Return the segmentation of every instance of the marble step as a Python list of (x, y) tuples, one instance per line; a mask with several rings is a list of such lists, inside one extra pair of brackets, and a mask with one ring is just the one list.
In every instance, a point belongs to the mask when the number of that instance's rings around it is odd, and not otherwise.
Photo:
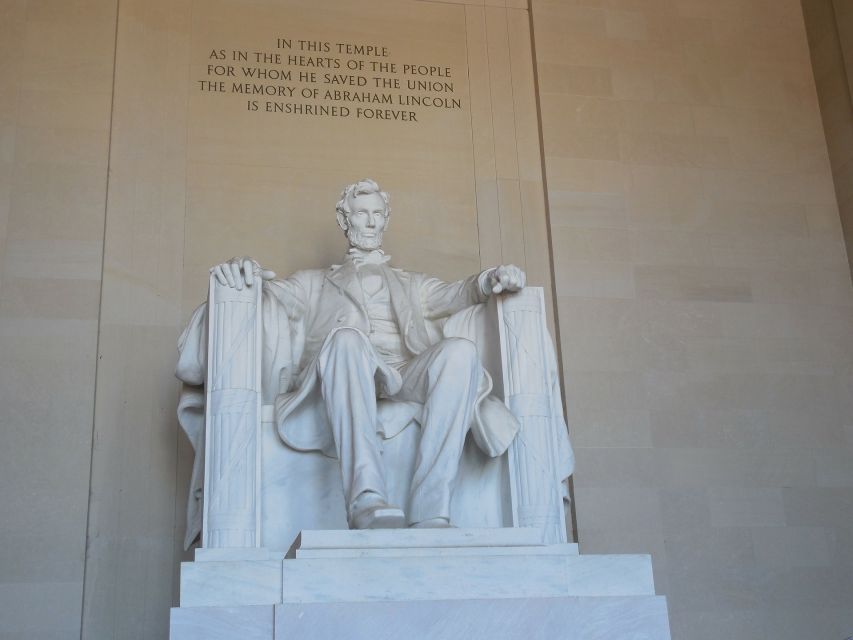
[[(575, 542), (559, 545), (499, 547), (483, 547), (387, 548), (348, 548), (290, 549), (291, 558), (347, 558), (386, 557), (466, 556), (477, 555), (494, 556), (517, 555), (578, 555), (578, 546)], [(252, 561), (281, 560), (285, 558), (285, 552), (262, 549), (198, 549), (195, 553), (195, 562), (226, 561)]]
[(300, 532), (288, 553), (288, 557), (293, 557), (292, 552), (298, 549), (362, 549), (473, 547), (509, 547), (546, 545), (541, 528), (513, 528), (472, 529), (464, 528), (429, 529), (319, 530), (305, 530)]
[(367, 558), (304, 559), (288, 560), (283, 563), (282, 602), (348, 602), (451, 599), (627, 595), (654, 595), (650, 556), (631, 555), (591, 556), (534, 556), (516, 555), (512, 556), (487, 556)]
[(526, 554), (520, 547), (516, 555), (473, 555), (405, 557), (386, 558), (380, 557), (306, 558), (256, 561), (212, 561), (183, 563), (181, 573), (181, 606), (214, 606), (333, 602), (414, 601), (445, 599), (488, 599), (542, 597), (655, 595), (650, 557), (646, 555), (620, 555)]
[(439, 600), (396, 602), (327, 603), (232, 607), (197, 607), (172, 609), (170, 640), (280, 640), (294, 638), (366, 640), (461, 638), (468, 640), (493, 640), (497, 638), (522, 638), (532, 640), (670, 640), (665, 598), (655, 596), (578, 597), (568, 596), (545, 598)]
[(404, 530), (370, 530), (352, 531), (344, 530), (304, 531), (299, 534), (285, 557), (290, 558), (391, 557), (411, 556), (506, 555), (552, 555), (577, 554), (577, 544), (549, 545), (544, 543), (541, 529), (525, 528), (478, 529), (454, 529)]
[(542, 530), (531, 528), (450, 529), (409, 530), (306, 530), (301, 532), (287, 552), (260, 548), (201, 548), (195, 550), (194, 561), (254, 561), (279, 560), (286, 558), (382, 557), (448, 555), (561, 555), (578, 553), (577, 543), (556, 545), (543, 543)]
[(319, 549), (295, 550), (296, 559), (319, 558), (367, 558), (428, 557), (467, 556), (549, 555), (578, 555), (578, 544), (561, 544), (557, 545), (525, 547), (470, 547), (422, 548), (360, 549)]

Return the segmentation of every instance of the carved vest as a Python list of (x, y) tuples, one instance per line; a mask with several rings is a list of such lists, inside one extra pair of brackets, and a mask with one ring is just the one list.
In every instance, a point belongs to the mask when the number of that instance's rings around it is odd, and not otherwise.
[(386, 363), (393, 367), (398, 368), (411, 359), (412, 355), (406, 347), (397, 322), (396, 316), (392, 307), (390, 292), (387, 285), (387, 275), (383, 271), (387, 267), (375, 265), (362, 265), (357, 271), (369, 322), (369, 338), (371, 343)]

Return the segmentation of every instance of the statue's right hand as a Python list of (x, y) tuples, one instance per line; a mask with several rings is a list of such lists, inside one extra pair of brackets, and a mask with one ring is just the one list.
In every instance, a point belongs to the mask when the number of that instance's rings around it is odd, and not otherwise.
[(214, 275), (220, 285), (242, 290), (244, 286), (249, 287), (253, 286), (257, 277), (263, 280), (271, 280), (277, 275), (272, 271), (262, 269), (258, 262), (249, 257), (235, 257), (210, 269), (210, 273)]

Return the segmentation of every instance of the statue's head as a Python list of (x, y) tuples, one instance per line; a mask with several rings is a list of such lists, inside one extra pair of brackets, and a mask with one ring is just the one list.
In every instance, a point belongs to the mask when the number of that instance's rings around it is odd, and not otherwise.
[(367, 178), (349, 185), (344, 189), (336, 206), (336, 212), (338, 224), (344, 232), (351, 246), (365, 250), (372, 250), (380, 248), (382, 244), (382, 236), (388, 225), (390, 216), (389, 195), (381, 190), (374, 180)]

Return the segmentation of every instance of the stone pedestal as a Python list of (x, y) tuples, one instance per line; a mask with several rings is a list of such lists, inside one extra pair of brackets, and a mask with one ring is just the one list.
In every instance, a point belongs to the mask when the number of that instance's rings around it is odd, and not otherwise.
[(664, 640), (670, 639), (665, 599), (655, 595), (650, 558), (645, 555), (579, 555), (576, 544), (543, 544), (541, 530), (519, 528), (381, 531), (303, 531), (286, 554), (257, 549), (205, 549), (197, 551), (195, 561), (181, 565), (181, 606), (171, 611), (171, 640), (207, 639), (356, 638), (538, 638)]

